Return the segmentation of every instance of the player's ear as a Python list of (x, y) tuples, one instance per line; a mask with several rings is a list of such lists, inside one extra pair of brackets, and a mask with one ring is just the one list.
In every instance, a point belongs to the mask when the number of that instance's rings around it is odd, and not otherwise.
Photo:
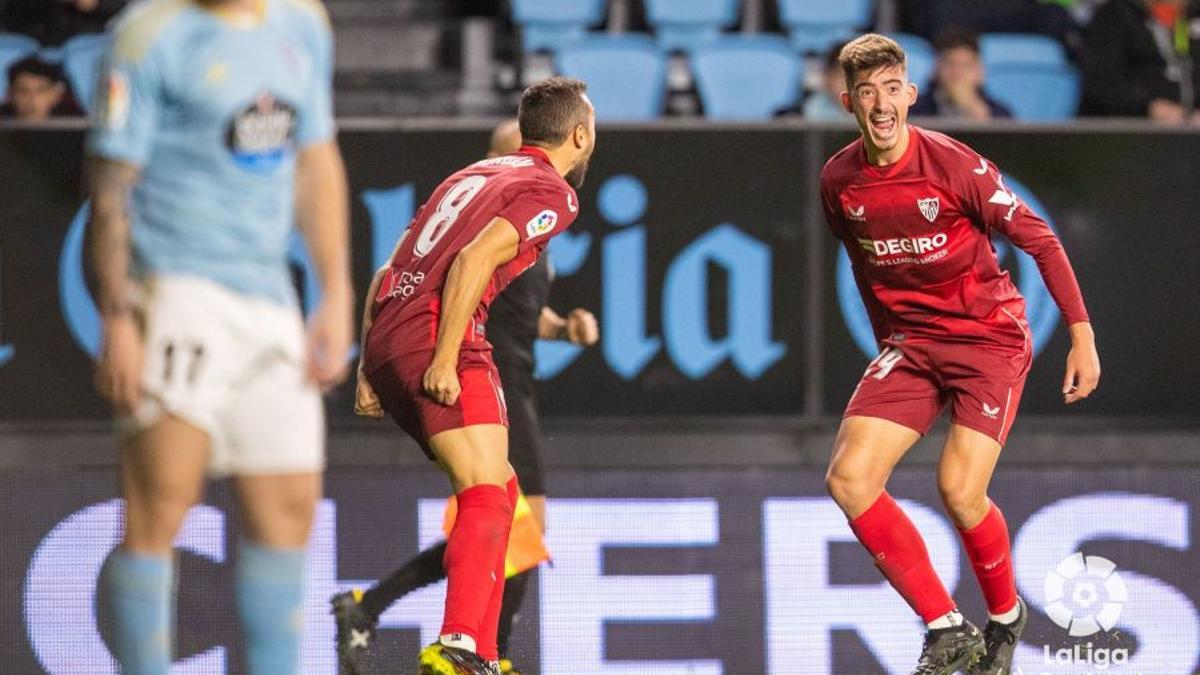
[(842, 91), (840, 95), (841, 103), (846, 112), (853, 114), (853, 109), (850, 92), (846, 91)]
[(588, 131), (586, 125), (582, 124), (577, 124), (572, 135), (575, 148), (581, 150), (587, 147), (588, 139)]
[(907, 100), (910, 107), (916, 103), (919, 94), (918, 87), (915, 83), (910, 82), (907, 86)]

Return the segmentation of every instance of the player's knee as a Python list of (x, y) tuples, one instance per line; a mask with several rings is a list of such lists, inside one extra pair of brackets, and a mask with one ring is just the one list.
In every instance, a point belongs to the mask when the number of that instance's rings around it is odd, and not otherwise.
[(827, 472), (825, 484), (827, 490), (836, 503), (848, 512), (860, 512), (866, 510), (883, 489), (883, 482), (870, 475), (852, 470), (843, 464), (835, 463)]
[(125, 532), (124, 545), (128, 550), (147, 553), (160, 553), (169, 551), (188, 511), (195, 501), (182, 496), (161, 495), (157, 497), (127, 500), (126, 507)]
[(959, 527), (970, 527), (979, 522), (986, 514), (989, 506), (986, 492), (957, 482), (943, 480), (939, 482), (939, 492), (947, 513)]

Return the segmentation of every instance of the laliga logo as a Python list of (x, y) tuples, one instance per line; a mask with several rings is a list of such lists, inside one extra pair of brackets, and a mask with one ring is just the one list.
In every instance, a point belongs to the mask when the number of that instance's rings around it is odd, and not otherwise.
[[(1016, 263), (1019, 274), (1019, 289), (1027, 304), (1027, 315), (1032, 334), (1035, 354), (1042, 349), (1052, 336), (1059, 321), (1059, 312), (1042, 279), (1034, 259), (1023, 252), (1017, 251)], [(879, 354), (871, 325), (861, 300), (848, 257), (844, 250), (840, 250), (836, 273), (836, 291), (843, 318), (855, 343), (866, 356), (873, 358)], [(1029, 189), (1016, 180), (1006, 176), (1003, 180), (1026, 204), (1053, 228), (1054, 224), (1049, 214)], [(1002, 262), (1013, 247), (1006, 241), (992, 241)], [(898, 252), (885, 246), (888, 254)]]
[(1058, 625), (1068, 630), (1072, 637), (1086, 637), (1115, 626), (1128, 597), (1126, 587), (1113, 562), (1099, 556), (1084, 556), (1081, 552), (1063, 559), (1045, 578), (1046, 614)]

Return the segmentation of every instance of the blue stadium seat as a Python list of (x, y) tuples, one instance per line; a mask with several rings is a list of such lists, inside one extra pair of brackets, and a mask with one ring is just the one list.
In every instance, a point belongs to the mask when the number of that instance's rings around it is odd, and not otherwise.
[(514, 22), (521, 27), (525, 52), (548, 51), (553, 52), (562, 47), (583, 42), (587, 37), (588, 29), (600, 23), (604, 19), (605, 0), (512, 0), (512, 17)]
[(722, 30), (731, 26), (737, 21), (739, 0), (645, 0), (647, 22), (654, 30), (660, 46), (666, 50), (691, 52), (704, 45), (714, 42), (720, 35)]
[(63, 55), (62, 62), (67, 79), (79, 103), (86, 110), (91, 110), (96, 87), (101, 72), (102, 62), (111, 40), (107, 34), (89, 34), (74, 37), (65, 42), (62, 49)]
[(598, 120), (603, 122), (620, 121), (644, 121), (658, 118), (662, 111), (666, 87), (666, 70), (667, 58), (650, 37), (639, 35), (593, 36), (581, 44), (560, 49), (555, 56), (556, 68), (561, 74), (582, 79), (588, 83), (588, 95), (595, 107)]
[(6, 96), (8, 83), (7, 76), (8, 68), (15, 62), (37, 51), (40, 45), (37, 41), (24, 35), (0, 33), (0, 99)]
[(916, 84), (922, 91), (928, 88), (933, 80), (936, 64), (936, 54), (932, 45), (925, 39), (916, 35), (903, 33), (889, 35), (904, 49), (907, 59), (907, 68), (910, 81)]
[(871, 24), (875, 0), (778, 0), (781, 21), (789, 33), (793, 48), (803, 53), (824, 53), (838, 43), (853, 38), (858, 30)]
[(1054, 39), (1043, 35), (1031, 34), (1016, 34), (990, 33), (980, 37), (981, 56), (986, 70), (1000, 64), (1018, 64), (1060, 66), (1068, 62), (1065, 50), (1061, 43)]
[(799, 93), (802, 70), (800, 60), (785, 39), (771, 36), (737, 37), (729, 36), (696, 51), (691, 59), (697, 87), (707, 118), (723, 120), (757, 120), (770, 119), (776, 112), (795, 104)]
[(1081, 86), (1079, 74), (1070, 65), (999, 64), (987, 72), (986, 90), (995, 98), (1009, 107), (1017, 120), (1045, 122), (1064, 121), (1074, 118), (1078, 110)]

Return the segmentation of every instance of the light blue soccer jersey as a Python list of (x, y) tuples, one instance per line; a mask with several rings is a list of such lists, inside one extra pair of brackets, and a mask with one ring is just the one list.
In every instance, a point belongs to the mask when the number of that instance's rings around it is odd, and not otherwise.
[(262, 0), (261, 21), (238, 24), (193, 0), (143, 0), (125, 10), (115, 21), (113, 48), (106, 61), (88, 145), (91, 154), (140, 166), (142, 172), (132, 195), (133, 272), (136, 276), (185, 275), (207, 278), (242, 294), (264, 297), (280, 303), (296, 302), (287, 263), (288, 244), (293, 221), (295, 157), (298, 148), (332, 138), (332, 39), (326, 13), (318, 0)]

